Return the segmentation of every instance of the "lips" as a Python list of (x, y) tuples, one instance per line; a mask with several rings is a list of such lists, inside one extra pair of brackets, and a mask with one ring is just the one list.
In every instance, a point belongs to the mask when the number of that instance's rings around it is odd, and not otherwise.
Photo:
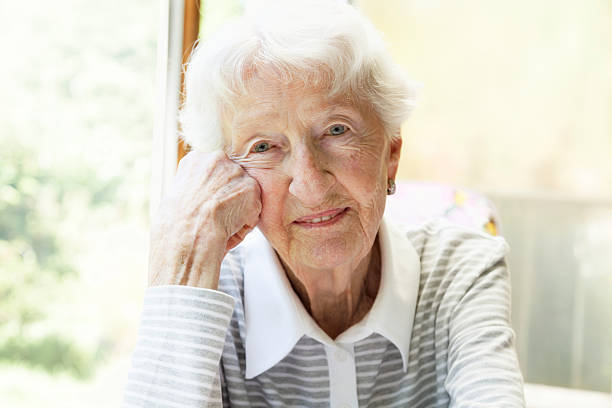
[(295, 223), (303, 225), (311, 225), (328, 224), (334, 221), (341, 215), (345, 213), (348, 208), (336, 208), (332, 209), (318, 213), (302, 217), (296, 220)]

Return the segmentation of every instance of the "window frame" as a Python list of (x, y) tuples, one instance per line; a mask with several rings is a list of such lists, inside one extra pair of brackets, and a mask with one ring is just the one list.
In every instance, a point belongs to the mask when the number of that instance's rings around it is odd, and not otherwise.
[(174, 176), (179, 161), (189, 150), (187, 144), (179, 138), (178, 110), (183, 101), (184, 75), (184, 67), (198, 38), (200, 15), (200, 0), (160, 0), (160, 13), (157, 56), (155, 113), (153, 139), (150, 213), (152, 218), (157, 209), (162, 197), (169, 187)]

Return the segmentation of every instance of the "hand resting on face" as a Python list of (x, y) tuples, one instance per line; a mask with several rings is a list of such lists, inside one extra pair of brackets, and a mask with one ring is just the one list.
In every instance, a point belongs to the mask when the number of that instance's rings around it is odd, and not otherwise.
[(149, 265), (149, 285), (185, 285), (213, 289), (217, 289), (221, 262), (228, 251), (238, 245), (257, 224), (262, 207), (260, 185), (243, 170), (241, 166), (232, 161), (221, 151), (210, 153), (192, 151), (181, 160), (170, 192), (163, 199), (157, 216), (152, 226)]

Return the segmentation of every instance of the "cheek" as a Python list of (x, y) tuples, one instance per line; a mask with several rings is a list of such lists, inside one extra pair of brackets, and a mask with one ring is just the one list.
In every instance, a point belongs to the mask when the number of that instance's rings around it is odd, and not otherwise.
[(362, 201), (371, 201), (374, 197), (379, 195), (382, 188), (386, 189), (386, 165), (382, 159), (383, 153), (378, 149), (366, 149), (356, 151), (347, 158), (339, 163), (339, 173), (344, 175), (345, 183), (348, 191), (360, 196)]
[(386, 202), (386, 190), (387, 186), (386, 169), (386, 165), (382, 157), (382, 153), (369, 151), (363, 154), (359, 153), (354, 156), (352, 160), (345, 162), (343, 171), (344, 177), (344, 185), (348, 193), (358, 204), (358, 215), (361, 221), (362, 226), (368, 235), (373, 234), (377, 231), (378, 222), (383, 213)]
[(340, 171), (355, 175), (359, 175), (363, 177), (365, 182), (370, 182), (377, 179), (384, 167), (384, 162), (383, 157), (386, 150), (386, 142), (384, 136), (379, 133), (372, 130), (368, 130), (362, 133), (357, 133), (350, 137), (337, 139), (328, 139), (323, 147), (327, 155), (329, 162), (341, 167)]

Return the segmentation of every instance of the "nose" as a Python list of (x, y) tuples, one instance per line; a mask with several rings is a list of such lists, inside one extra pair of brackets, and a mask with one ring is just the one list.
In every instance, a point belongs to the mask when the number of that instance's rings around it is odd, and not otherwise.
[(323, 203), (335, 181), (334, 177), (328, 168), (323, 153), (316, 151), (315, 147), (310, 147), (306, 145), (301, 145), (294, 149), (289, 165), (292, 178), (289, 187), (289, 192), (299, 200), (304, 207), (314, 208)]

